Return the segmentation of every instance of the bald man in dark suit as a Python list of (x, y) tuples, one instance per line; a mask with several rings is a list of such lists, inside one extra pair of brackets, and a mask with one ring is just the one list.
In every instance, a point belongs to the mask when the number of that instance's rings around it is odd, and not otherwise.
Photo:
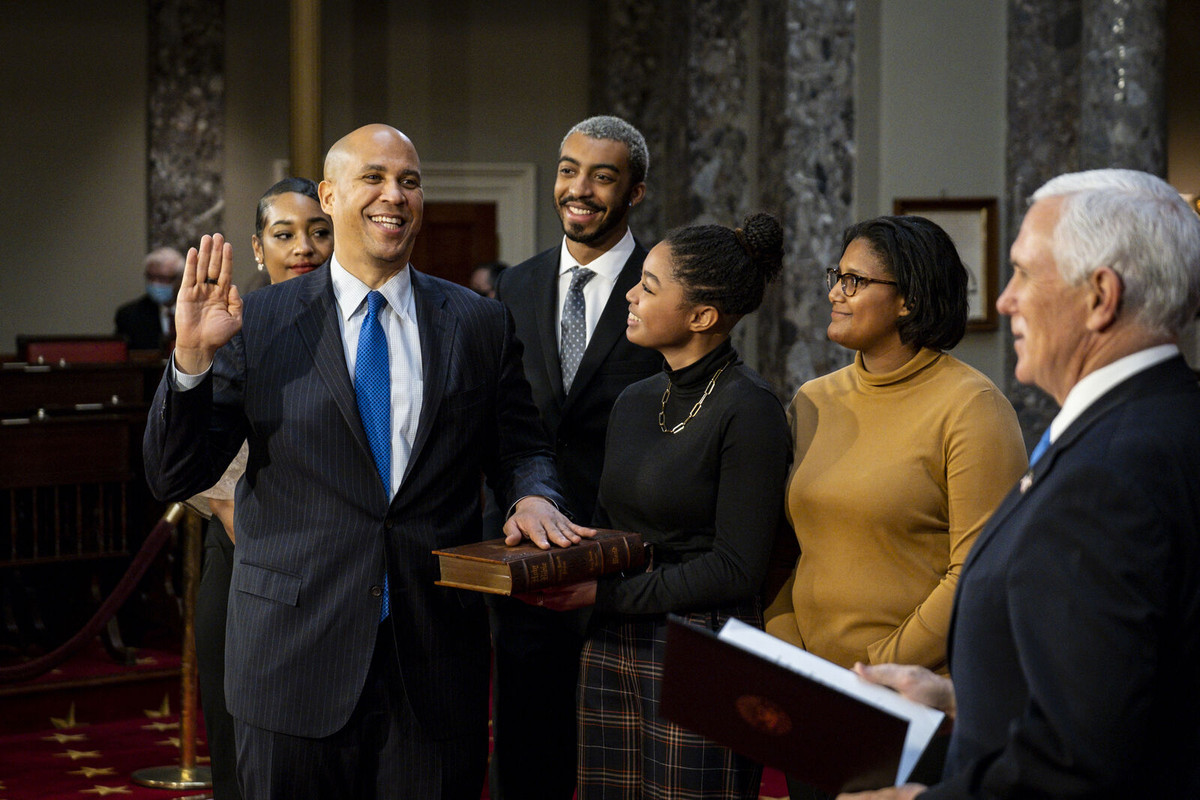
[(235, 501), (238, 537), (228, 614), (226, 696), (236, 726), (239, 784), (245, 798), (449, 798), (477, 800), (482, 790), (487, 754), (488, 641), (486, 615), (478, 595), (436, 586), (437, 561), (430, 551), (480, 539), (479, 474), (485, 473), (504, 505), (516, 507), (504, 530), (512, 543), (528, 538), (543, 547), (565, 545), (591, 533), (569, 523), (556, 507), (564, 504), (521, 364), (511, 316), (499, 303), (413, 269), (407, 262), (424, 213), (419, 156), (408, 137), (386, 125), (369, 125), (350, 133), (330, 149), (320, 190), (322, 206), (334, 222), (336, 245), (330, 262), (309, 274), (242, 298), (230, 283), (232, 251), (217, 235), (189, 252), (177, 309), (176, 353), (152, 405), (145, 443), (148, 478), (162, 499), (184, 498), (212, 484), (247, 438), (250, 458)]

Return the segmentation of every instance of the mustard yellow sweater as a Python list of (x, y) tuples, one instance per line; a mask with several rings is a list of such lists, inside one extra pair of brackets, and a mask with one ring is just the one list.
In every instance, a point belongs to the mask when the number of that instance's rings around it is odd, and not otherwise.
[(767, 631), (838, 664), (895, 662), (917, 664), (945, 673), (946, 641), (957, 578), (971, 545), (995, 507), (1024, 471), (1028, 462), (1013, 406), (983, 374), (946, 354), (922, 349), (909, 363), (889, 374), (868, 374), (859, 354), (853, 365), (802, 385), (789, 409), (796, 449), (786, 497), (787, 513), (802, 551), (792, 577), (767, 611)]

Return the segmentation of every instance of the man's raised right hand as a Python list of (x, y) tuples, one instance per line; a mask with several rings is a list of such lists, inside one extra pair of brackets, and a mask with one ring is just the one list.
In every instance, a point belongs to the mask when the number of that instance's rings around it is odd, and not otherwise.
[(199, 248), (190, 248), (187, 254), (175, 312), (176, 341), (174, 353), (175, 367), (182, 373), (196, 375), (210, 368), (216, 350), (228, 342), (241, 327), (243, 303), (236, 286), (231, 283), (232, 269), (232, 247), (220, 234), (202, 236)]

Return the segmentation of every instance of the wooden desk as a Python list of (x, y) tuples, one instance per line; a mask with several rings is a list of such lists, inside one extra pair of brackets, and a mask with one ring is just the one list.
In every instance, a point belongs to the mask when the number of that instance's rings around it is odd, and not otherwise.
[(148, 409), (146, 399), (163, 371), (160, 362), (83, 365), (30, 365), (7, 362), (0, 366), (0, 573), (7, 632), (24, 646), (31, 641), (50, 644), (73, 633), (79, 613), (100, 600), (165, 508), (151, 497), (145, 481), (140, 448)]

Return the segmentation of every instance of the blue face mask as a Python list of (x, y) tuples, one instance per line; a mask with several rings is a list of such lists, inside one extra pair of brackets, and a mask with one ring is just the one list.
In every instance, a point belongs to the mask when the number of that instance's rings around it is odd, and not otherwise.
[(174, 300), (174, 285), (151, 282), (146, 282), (146, 294), (159, 305), (168, 305)]

